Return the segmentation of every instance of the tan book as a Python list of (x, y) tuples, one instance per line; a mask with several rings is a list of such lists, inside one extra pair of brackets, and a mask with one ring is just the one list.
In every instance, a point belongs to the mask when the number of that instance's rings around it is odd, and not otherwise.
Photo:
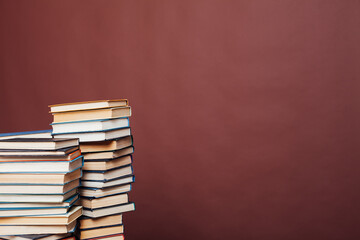
[(77, 187), (80, 183), (80, 179), (77, 179), (73, 181), (62, 185), (0, 185), (0, 190), (1, 194), (63, 194)]
[(85, 208), (92, 209), (106, 207), (110, 206), (123, 204), (128, 203), (128, 195), (126, 194), (119, 194), (121, 195), (116, 195), (95, 199), (84, 198), (80, 198), (80, 204)]
[(94, 218), (106, 216), (114, 214), (118, 214), (135, 210), (135, 204), (133, 203), (126, 203), (128, 204), (117, 205), (109, 207), (103, 208), (94, 209), (90, 209), (84, 208), (83, 211), (83, 215), (85, 216)]
[(131, 184), (127, 184), (125, 185), (110, 187), (102, 189), (91, 189), (81, 188), (79, 189), (80, 195), (84, 197), (88, 197), (99, 198), (117, 194), (125, 193), (130, 191), (131, 189)]
[(104, 171), (109, 170), (120, 167), (128, 165), (132, 163), (132, 159), (131, 155), (126, 155), (128, 156), (121, 157), (114, 159), (102, 161), (97, 160), (95, 161), (85, 161), (84, 163), (83, 170), (88, 170), (86, 171), (93, 170)]
[(25, 225), (27, 226), (22, 225), (4, 226), (0, 226), (0, 233), (5, 233), (8, 235), (12, 235), (33, 234), (60, 234), (67, 233), (74, 229), (76, 225), (76, 221), (73, 221), (73, 222), (67, 225)]
[(110, 159), (117, 158), (131, 154), (134, 152), (134, 147), (130, 146), (132, 147), (128, 147), (121, 149), (113, 151), (96, 152), (90, 153), (84, 153), (83, 156), (85, 161), (88, 160), (93, 160)]
[(64, 234), (55, 234), (47, 235), (49, 234), (41, 235), (36, 235), (36, 238), (29, 238), (28, 235), (10, 236), (1, 236), (0, 240), (1, 239), (12, 240), (49, 240), (76, 240), (74, 236), (70, 236), (73, 234), (71, 233), (68, 233)]
[(97, 218), (86, 218), (80, 219), (80, 229), (96, 228), (98, 227), (109, 226), (113, 225), (122, 224), (122, 215), (120, 214), (116, 214), (118, 215), (113, 215)]
[(114, 100), (106, 100), (86, 101), (82, 102), (66, 103), (61, 104), (49, 105), (50, 109), (52, 113), (59, 112), (75, 111), (82, 110), (96, 109), (117, 107), (128, 106), (128, 100), (126, 99), (116, 99)]
[(73, 111), (67, 112), (63, 112), (53, 113), (54, 120), (53, 121), (54, 123), (61, 122), (81, 121), (88, 120), (103, 119), (107, 119), (125, 117), (130, 117), (131, 115), (131, 110), (130, 105), (126, 107), (109, 108), (90, 110)]
[(82, 215), (82, 207), (80, 206), (73, 206), (70, 210), (70, 211), (65, 214), (60, 214), (52, 215), (48, 214), (40, 216), (35, 216), (13, 217), (1, 217), (0, 220), (0, 226), (9, 226), (16, 225), (20, 226), (35, 225), (67, 225), (73, 222)]
[(64, 184), (72, 181), (76, 179), (81, 178), (82, 174), (81, 168), (74, 171), (64, 174), (16, 174), (18, 173), (10, 174), (0, 174), (0, 183), (5, 184)]
[(127, 136), (114, 140), (103, 141), (97, 142), (88, 142), (80, 143), (80, 147), (82, 154), (94, 152), (109, 151), (113, 151), (124, 148), (129, 147), (133, 145), (133, 140), (132, 136)]
[(81, 230), (80, 233), (80, 238), (81, 240), (93, 238), (110, 235), (123, 233), (123, 225), (119, 225), (117, 226), (107, 227), (94, 229), (86, 230)]
[(0, 202), (12, 202), (17, 203), (15, 202), (28, 203), (34, 202), (43, 203), (59, 203), (64, 201), (70, 197), (77, 193), (77, 188), (75, 188), (70, 191), (64, 194), (20, 194), (22, 195), (16, 194), (0, 194)]

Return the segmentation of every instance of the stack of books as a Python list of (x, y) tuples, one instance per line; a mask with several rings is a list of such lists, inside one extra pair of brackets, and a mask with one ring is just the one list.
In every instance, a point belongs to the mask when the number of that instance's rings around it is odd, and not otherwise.
[(76, 228), (77, 220), (82, 214), (82, 207), (73, 205), (79, 198), (78, 189), (82, 175), (83, 157), (80, 152), (78, 139), (74, 139), (32, 138), (28, 136), (25, 138), (15, 138), (30, 134), (26, 133), (17, 133), (15, 134), (2, 134), (0, 144), (0, 238), (4, 239), (15, 240), (35, 239), (52, 240), (67, 238), (72, 239), (72, 233)]
[(134, 203), (128, 201), (128, 193), (131, 189), (131, 184), (134, 180), (133, 170), (132, 165), (133, 141), (130, 130), (129, 119), (131, 115), (131, 110), (127, 100), (105, 100), (101, 101), (83, 102), (53, 105), (49, 106), (53, 115), (52, 134), (54, 138), (78, 138), (80, 142), (80, 148), (84, 158), (84, 163), (82, 180), (82, 184), (80, 190), (80, 203), (83, 207), (83, 216), (80, 220), (80, 240), (88, 239), (119, 240), (124, 239), (123, 235), (124, 231), (122, 217), (122, 213), (135, 210)]

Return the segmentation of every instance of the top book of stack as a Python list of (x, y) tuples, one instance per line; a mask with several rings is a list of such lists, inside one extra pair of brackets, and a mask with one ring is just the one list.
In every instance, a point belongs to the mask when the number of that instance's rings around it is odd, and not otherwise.
[(66, 122), (71, 122), (92, 120), (109, 119), (116, 118), (131, 117), (131, 109), (126, 99), (120, 99), (118, 100), (102, 100), (96, 101), (80, 102), (64, 104), (50, 105), (50, 111), (54, 117), (53, 123)]

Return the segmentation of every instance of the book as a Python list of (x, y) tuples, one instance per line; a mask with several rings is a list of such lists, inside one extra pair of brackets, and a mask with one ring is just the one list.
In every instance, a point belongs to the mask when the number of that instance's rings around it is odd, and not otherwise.
[(83, 166), (83, 158), (84, 157), (80, 156), (70, 161), (39, 161), (17, 162), (0, 162), (0, 174), (3, 173), (66, 173), (71, 172)]
[(94, 218), (101, 217), (114, 214), (127, 212), (136, 210), (135, 209), (135, 204), (131, 202), (129, 203), (118, 205), (108, 207), (93, 209), (83, 208), (83, 215), (86, 216)]
[(86, 230), (81, 230), (80, 234), (80, 238), (81, 240), (88, 239), (96, 238), (98, 237), (111, 235), (116, 234), (120, 234), (124, 232), (123, 225), (121, 224), (117, 225), (115, 225), (106, 227), (102, 227)]
[[(77, 151), (72, 152), (67, 155), (61, 156), (62, 155), (55, 156), (57, 155), (32, 155), (34, 156), (26, 155), (11, 155), (1, 156), (1, 152), (0, 155), (0, 162), (18, 162), (37, 161), (66, 161), (73, 160), (81, 155), (81, 154), (80, 150), (75, 150)], [(9, 153), (11, 152), (6, 152)]]
[(116, 224), (122, 224), (122, 214), (115, 214), (117, 215), (113, 215), (97, 218), (91, 218), (84, 216), (80, 218), (80, 229), (87, 229), (101, 227), (106, 226), (110, 226)]
[(51, 113), (60, 112), (72, 111), (85, 110), (94, 109), (109, 108), (125, 106), (128, 106), (128, 100), (126, 99), (118, 99), (114, 100), (107, 100), (87, 101), (81, 102), (67, 103), (61, 104), (49, 105)]
[(84, 153), (83, 156), (85, 161), (90, 160), (97, 160), (112, 159), (117, 158), (131, 154), (134, 152), (134, 147), (132, 146), (113, 151), (96, 152), (88, 153)]
[(114, 139), (122, 137), (131, 135), (131, 131), (130, 128), (118, 128), (120, 129), (106, 130), (108, 131), (90, 132), (73, 133), (57, 134), (52, 135), (55, 139), (60, 138), (78, 138), (80, 142), (88, 142), (101, 141)]
[(115, 119), (95, 120), (89, 120), (73, 122), (59, 123), (53, 123), (51, 124), (53, 129), (52, 134), (69, 133), (89, 132), (96, 131), (102, 131), (115, 129), (129, 127), (129, 118), (113, 118)]
[(130, 134), (130, 136), (128, 136), (112, 140), (108, 140), (99, 142), (84, 142), (80, 143), (80, 148), (82, 153), (96, 152), (109, 151), (113, 151), (124, 148), (129, 147), (133, 145), (133, 138)]
[(65, 174), (39, 174), (35, 173), (21, 174), (11, 173), (7, 174), (7, 173), (0, 174), (0, 185), (12, 185), (10, 184), (19, 185), (37, 185), (35, 184), (44, 185), (63, 185), (77, 179), (81, 178), (82, 174), (82, 170), (80, 169), (76, 169), (75, 171), (69, 172)]
[(80, 179), (77, 179), (73, 181), (62, 185), (0, 185), (0, 195), (9, 194), (56, 194), (62, 194), (66, 193), (79, 186), (80, 184)]
[[(114, 234), (112, 235), (108, 235), (94, 238), (86, 239), (89, 240), (124, 240), (124, 235), (122, 234)], [(81, 240), (83, 240), (82, 238)]]
[(64, 214), (50, 215), (33, 216), (15, 217), (17, 218), (11, 217), (1, 217), (0, 220), (0, 226), (6, 226), (17, 225), (21, 226), (34, 225), (67, 225), (73, 222), (77, 219), (82, 215), (82, 207), (80, 206), (73, 206), (68, 212)]
[(90, 160), (84, 162), (83, 170), (100, 170), (104, 171), (113, 169), (128, 165), (132, 163), (132, 157), (131, 155), (127, 155), (127, 156), (120, 157), (113, 159), (106, 159), (102, 161), (98, 160), (94, 161)]
[(0, 149), (0, 157), (3, 158), (12, 157), (33, 158), (44, 157), (44, 158), (48, 157), (52, 157), (61, 159), (74, 152), (78, 150), (80, 148), (77, 146), (72, 146), (74, 147), (70, 147), (56, 150), (39, 150), (33, 149), (29, 150), (23, 149)]
[(53, 123), (63, 122), (82, 121), (87, 120), (104, 119), (117, 118), (126, 117), (130, 117), (131, 115), (131, 110), (130, 106), (124, 106), (126, 107), (106, 108), (102, 109), (86, 110), (77, 111), (61, 112), (54, 112), (53, 115)]
[(63, 202), (65, 200), (77, 193), (78, 190), (77, 187), (63, 194), (0, 194), (0, 202), (21, 202), (23, 203), (28, 202), (57, 203)]
[(114, 195), (101, 198), (96, 198), (98, 199), (92, 198), (83, 198), (85, 197), (80, 198), (79, 204), (80, 204), (85, 208), (90, 209), (94, 209), (106, 207), (128, 203), (128, 195), (126, 194), (117, 194), (119, 195)]
[(94, 198), (99, 198), (114, 195), (124, 193), (131, 191), (131, 184), (125, 184), (127, 185), (122, 185), (114, 186), (106, 188), (85, 188), (81, 187), (79, 190), (80, 195), (83, 197)]
[(66, 225), (29, 225), (25, 226), (21, 225), (16, 225), (8, 226), (0, 225), (0, 232), (6, 233), (7, 235), (11, 235), (32, 234), (59, 234), (71, 232), (75, 231), (76, 224), (76, 220), (71, 223)]
[(11, 240), (61, 240), (76, 240), (74, 236), (72, 236), (72, 233), (67, 233), (63, 234), (36, 234), (20, 235), (4, 236), (0, 236), (0, 239)]
[(79, 194), (75, 194), (61, 203), (40, 203), (36, 202), (26, 203), (0, 203), (0, 211), (7, 210), (11, 210), (18, 209), (16, 210), (25, 209), (38, 209), (57, 208), (70, 208), (78, 199), (79, 201)]
[(4, 139), (19, 138), (51, 138), (52, 136), (51, 137), (52, 130), (50, 129), (48, 130), (29, 131), (24, 132), (20, 132), (4, 133), (0, 134), (0, 139)]
[(118, 185), (122, 185), (134, 182), (135, 180), (135, 176), (133, 175), (127, 175), (129, 176), (125, 176), (113, 179), (108, 181), (106, 180), (102, 181), (92, 180), (87, 180), (89, 181), (83, 180), (81, 183), (82, 187), (93, 188), (104, 188)]
[(98, 180), (102, 181), (109, 180), (123, 176), (129, 175), (133, 174), (133, 170), (131, 165), (126, 165), (128, 166), (124, 166), (106, 171), (101, 170), (99, 171), (91, 170), (90, 172), (89, 170), (83, 171), (83, 175), (82, 180)]
[(28, 149), (49, 150), (57, 150), (59, 149), (71, 147), (79, 145), (79, 143), (78, 139), (60, 138), (55, 138), (57, 139), (51, 138), (13, 138), (11, 139), (4, 139), (0, 140), (0, 148), (3, 149)]

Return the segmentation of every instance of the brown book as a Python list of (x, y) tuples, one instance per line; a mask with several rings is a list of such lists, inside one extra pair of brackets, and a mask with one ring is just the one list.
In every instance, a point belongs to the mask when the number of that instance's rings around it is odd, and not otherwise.
[(94, 160), (85, 161), (83, 166), (83, 170), (91, 170), (104, 171), (109, 170), (120, 167), (128, 165), (132, 163), (132, 159), (131, 155), (127, 155), (127, 156), (120, 157), (115, 159), (101, 161), (99, 160), (92, 161)]
[(114, 151), (116, 150), (125, 148), (133, 145), (133, 140), (132, 136), (127, 136), (114, 140), (103, 141), (97, 142), (85, 142), (80, 143), (80, 148), (82, 153), (100, 152), (103, 151)]
[(81, 121), (90, 120), (103, 119), (107, 119), (123, 117), (130, 117), (131, 115), (131, 109), (129, 105), (125, 107), (109, 108), (90, 110), (73, 111), (53, 113), (54, 120), (53, 121), (54, 123), (61, 122)]
[(128, 100), (126, 99), (117, 99), (115, 100), (106, 100), (88, 101), (80, 102), (68, 103), (51, 105), (49, 106), (51, 110), (52, 113), (57, 112), (75, 111), (82, 110), (96, 109), (117, 107), (128, 106)]

